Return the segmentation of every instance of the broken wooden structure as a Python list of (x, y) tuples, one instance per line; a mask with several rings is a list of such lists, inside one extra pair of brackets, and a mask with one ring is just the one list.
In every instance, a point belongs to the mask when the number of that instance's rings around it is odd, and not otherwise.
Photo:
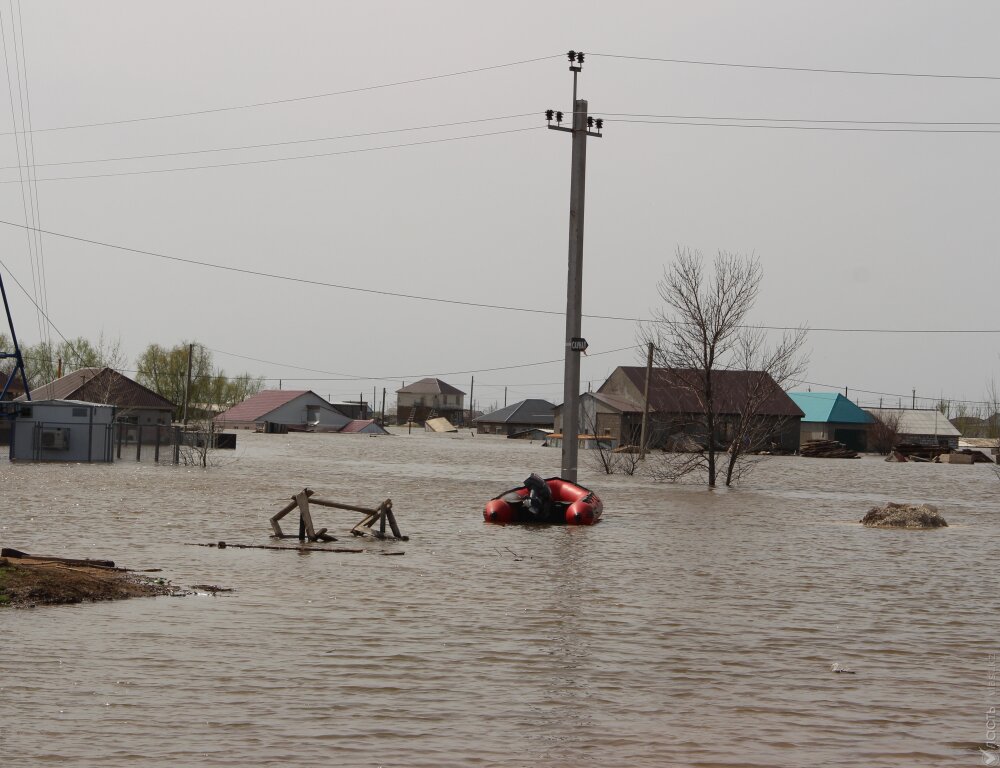
[[(291, 502), (269, 519), (274, 532), (272, 538), (284, 539), (289, 538), (297, 538), (301, 540), (330, 542), (338, 540), (327, 533), (327, 527), (317, 531), (314, 526), (310, 509), (310, 504), (324, 507), (364, 513), (365, 517), (349, 531), (355, 536), (369, 535), (381, 539), (387, 538), (386, 529), (387, 523), (391, 531), (391, 538), (406, 541), (408, 537), (402, 535), (392, 510), (392, 500), (387, 499), (374, 509), (317, 498), (311, 489), (306, 488), (293, 496)], [(297, 508), (299, 512), (299, 529), (297, 535), (284, 534), (279, 524), (279, 520)], [(379, 530), (371, 530), (377, 521)]]

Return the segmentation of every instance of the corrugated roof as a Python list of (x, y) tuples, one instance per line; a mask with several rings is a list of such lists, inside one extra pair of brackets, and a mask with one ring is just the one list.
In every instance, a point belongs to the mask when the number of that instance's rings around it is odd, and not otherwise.
[(310, 393), (310, 390), (263, 390), (224, 412), (214, 419), (218, 421), (243, 422), (256, 422), (271, 412), (301, 396)]
[[(140, 408), (174, 410), (175, 404), (144, 386), (110, 368), (92, 368), (79, 369), (49, 383), (32, 390), (32, 400), (79, 400), (88, 402), (113, 404), (120, 409), (131, 408)], [(25, 399), (22, 395), (18, 400)]]
[(873, 417), (843, 395), (835, 392), (791, 392), (787, 394), (804, 413), (803, 422), (865, 424), (872, 423)]
[(453, 394), (464, 395), (464, 392), (441, 380), (436, 378), (425, 378), (397, 390), (397, 393), (422, 394)]
[(961, 433), (941, 412), (935, 409), (924, 410), (879, 408), (866, 408), (868, 413), (876, 417), (891, 416), (899, 413), (899, 424), (896, 430), (900, 436), (912, 435), (951, 437), (960, 437)]
[[(738, 413), (742, 400), (749, 388), (759, 381), (766, 389), (767, 393), (758, 413), (765, 416), (800, 417), (804, 414), (798, 407), (767, 373), (755, 371), (718, 370), (713, 372), (713, 382), (717, 413), (728, 414)], [(698, 380), (702, 372), (695, 370), (673, 370), (654, 368), (651, 375), (649, 401), (651, 410), (660, 413), (702, 413), (704, 409), (695, 393), (687, 383)], [(639, 392), (644, 392), (646, 368), (639, 366), (621, 366), (622, 370)]]
[(554, 420), (553, 411), (555, 407), (553, 403), (543, 399), (527, 399), (473, 419), (474, 422), (497, 424), (507, 423), (520, 424), (552, 424)]

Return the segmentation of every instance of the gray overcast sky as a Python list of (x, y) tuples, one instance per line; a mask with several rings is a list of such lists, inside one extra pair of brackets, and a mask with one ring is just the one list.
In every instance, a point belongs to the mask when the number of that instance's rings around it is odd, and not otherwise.
[[(36, 165), (316, 139), (472, 120), (470, 125), (225, 152), (38, 167), (37, 178), (148, 172), (37, 183), (40, 222), (45, 229), (176, 257), (376, 290), (559, 311), (565, 308), (570, 144), (568, 135), (542, 129), (544, 108), (570, 109), (571, 80), (564, 54), (570, 48), (589, 52), (579, 86), (594, 115), (614, 113), (815, 120), (1000, 122), (1000, 79), (910, 78), (731, 68), (601, 57), (597, 54), (852, 70), (1000, 76), (1000, 5), (993, 2), (421, 2), (22, 2), (17, 44), (23, 47), (29, 91), (18, 93), (11, 23), (19, 4), (0, 3), (13, 98), (0, 107), (6, 132), (28, 99)], [(865, 328), (999, 328), (996, 192), (1000, 134), (796, 130), (607, 122), (604, 139), (589, 142), (584, 312), (644, 318), (657, 303), (656, 282), (678, 246), (757, 253), (764, 267), (764, 287), (753, 320), (770, 325)], [(150, 343), (203, 342), (229, 374), (245, 370), (341, 400), (435, 374), (468, 392), (471, 373), (480, 406), (538, 396), (561, 401), (562, 363), (488, 371), (484, 370), (562, 358), (564, 318), (395, 298), (234, 274), (45, 235), (43, 249), (49, 314), (66, 336), (119, 337), (132, 360)], [(880, 392), (981, 399), (988, 379), (1000, 376), (1000, 334), (902, 335), (811, 333), (808, 381)], [(617, 364), (636, 364), (635, 329), (632, 322), (584, 319), (591, 354), (583, 359), (583, 379), (596, 387)], [(64, 130), (41, 130), (287, 100), (545, 57), (555, 58), (458, 76), (258, 107)], [(33, 268), (24, 231), (0, 225), (1, 260), (31, 290)], [(534, 130), (409, 147), (167, 173), (147, 171), (359, 150), (521, 128)], [(18, 334), (26, 344), (39, 340), (35, 308), (5, 274)], [(25, 223), (21, 185), (0, 183), (0, 219)], [(0, 181), (17, 181), (19, 156), (11, 134), (0, 137)], [(1000, 131), (1000, 125), (936, 127)]]

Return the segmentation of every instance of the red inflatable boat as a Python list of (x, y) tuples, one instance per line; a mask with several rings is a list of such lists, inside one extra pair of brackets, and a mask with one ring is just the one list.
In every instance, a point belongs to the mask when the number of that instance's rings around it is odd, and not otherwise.
[[(596, 493), (581, 486), (558, 477), (549, 478), (543, 481), (534, 474), (525, 484), (496, 496), (485, 505), (484, 518), (486, 522), (502, 524), (548, 524), (593, 525), (600, 521), (603, 510), (603, 503)], [(531, 487), (533, 478), (539, 485), (538, 489)], [(548, 494), (539, 486), (543, 482)]]

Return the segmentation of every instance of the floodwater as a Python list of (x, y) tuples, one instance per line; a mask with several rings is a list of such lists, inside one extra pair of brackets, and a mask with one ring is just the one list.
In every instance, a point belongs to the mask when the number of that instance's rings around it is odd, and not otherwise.
[[(137, 766), (980, 766), (979, 747), (997, 739), (988, 708), (997, 706), (1000, 481), (990, 467), (775, 457), (764, 461), (738, 490), (725, 492), (582, 470), (580, 479), (605, 499), (605, 520), (595, 527), (535, 529), (484, 525), (482, 503), (533, 472), (558, 474), (559, 450), (484, 436), (240, 435), (237, 450), (212, 454), (220, 464), (205, 470), (122, 460), (112, 465), (0, 465), (0, 543), (33, 553), (108, 558), (137, 569), (157, 567), (176, 585), (213, 584), (236, 589), (232, 593), (0, 611), (0, 760), (8, 765)], [(314, 517), (346, 546), (366, 546), (366, 554), (308, 553), (186, 546), (210, 542), (269, 544), (268, 517), (306, 485), (325, 498), (372, 506), (390, 496), (407, 542), (356, 541), (346, 533), (361, 515), (323, 508)], [(952, 527), (934, 531), (872, 531), (856, 524), (869, 506), (888, 500), (937, 503)], [(831, 673), (835, 662), (856, 674)]]

